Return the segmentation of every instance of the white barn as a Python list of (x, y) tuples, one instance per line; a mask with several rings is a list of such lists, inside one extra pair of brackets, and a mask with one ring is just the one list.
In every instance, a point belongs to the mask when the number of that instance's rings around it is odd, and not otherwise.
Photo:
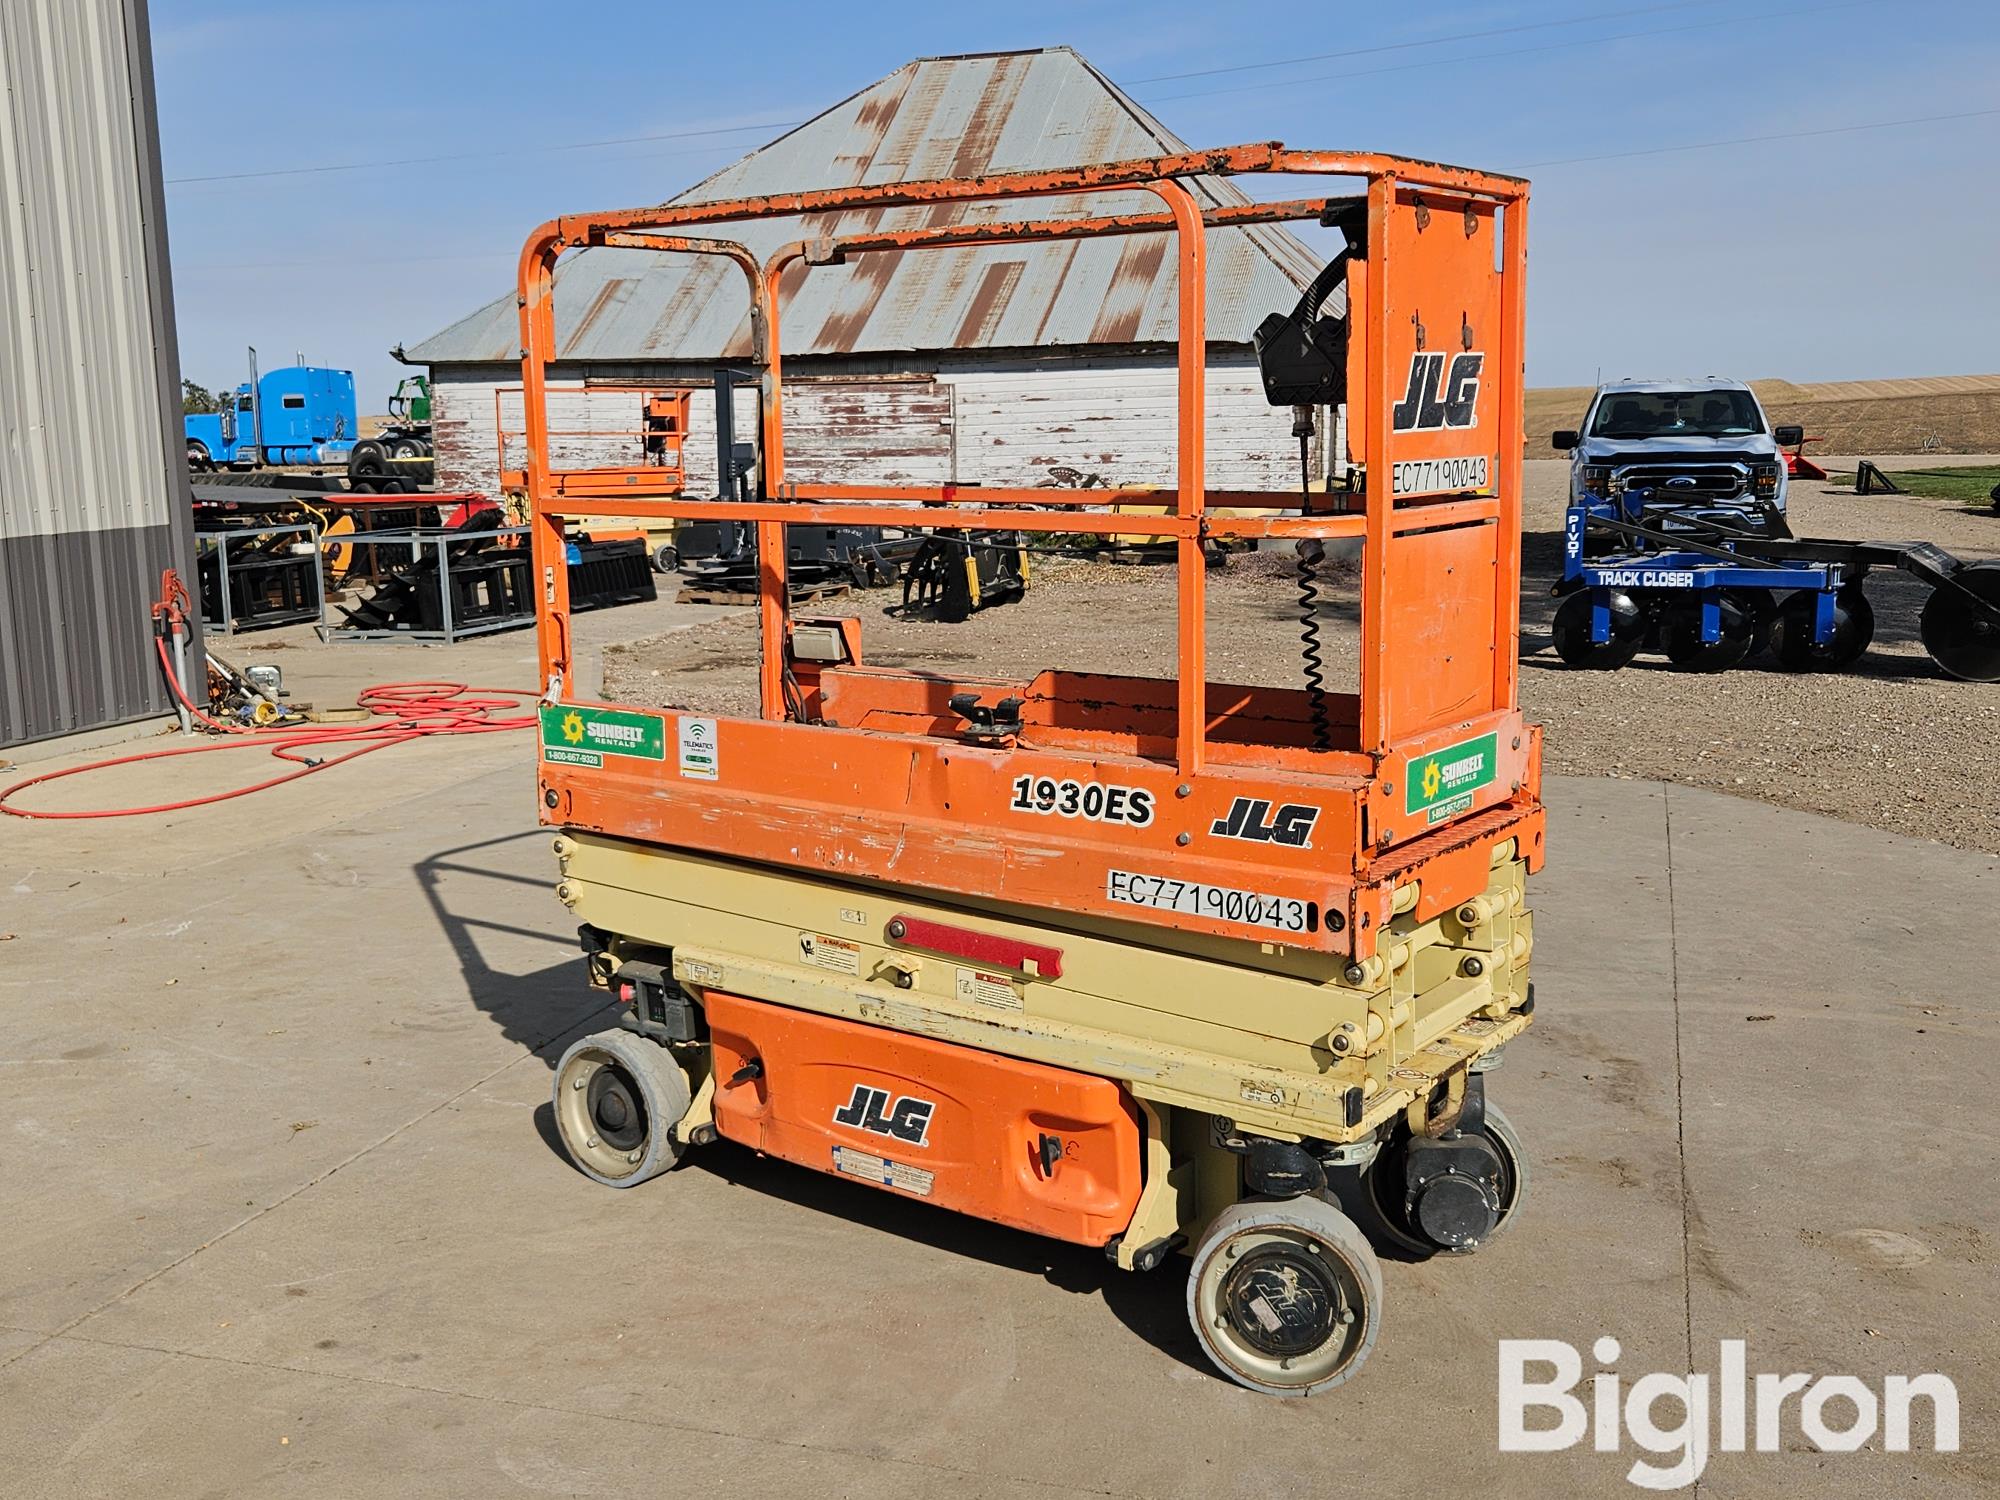
[[(1043, 486), (1059, 468), (1095, 488), (1173, 482), (1177, 270), (1169, 234), (860, 255), (837, 267), (795, 268), (781, 289), (789, 479)], [(1070, 48), (916, 60), (674, 199), (693, 202), (788, 190), (1046, 168), (1183, 151), (1189, 148)], [(558, 265), (551, 447), (558, 466), (635, 461), (640, 384), (694, 386), (686, 455), (689, 493), (714, 493), (713, 402), (705, 386), (719, 361), (749, 358), (748, 294), (739, 269), (719, 259), (596, 247), (569, 255)], [(1290, 310), (1324, 259), (1279, 225), (1212, 230), (1208, 243), (1208, 476), (1211, 487), (1290, 489), (1299, 479), (1289, 414), (1265, 404), (1250, 348), (1251, 331), (1269, 312)], [(511, 289), (406, 354), (432, 370), (439, 488), (499, 492), (503, 441), (508, 468), (521, 466), (517, 302)], [(930, 224), (939, 210), (906, 207), (718, 227), (762, 254), (803, 237)], [(1158, 211), (1150, 193), (1038, 199), (1036, 216)], [(1246, 201), (1230, 181), (1202, 176), (1188, 186), (1210, 205)], [(1018, 203), (942, 210), (963, 217), (1021, 217)], [(1341, 455), (1339, 435), (1323, 420), (1314, 469)], [(739, 437), (752, 437), (754, 400), (738, 401)]]

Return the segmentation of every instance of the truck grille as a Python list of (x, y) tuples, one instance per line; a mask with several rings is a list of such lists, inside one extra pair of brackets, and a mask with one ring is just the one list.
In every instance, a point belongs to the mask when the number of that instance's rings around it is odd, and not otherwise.
[(1663, 498), (1682, 497), (1692, 501), (1730, 500), (1750, 492), (1751, 480), (1748, 466), (1737, 462), (1678, 463), (1670, 461), (1653, 461), (1648, 463), (1617, 466), (1614, 470), (1614, 483), (1621, 489), (1655, 488)]

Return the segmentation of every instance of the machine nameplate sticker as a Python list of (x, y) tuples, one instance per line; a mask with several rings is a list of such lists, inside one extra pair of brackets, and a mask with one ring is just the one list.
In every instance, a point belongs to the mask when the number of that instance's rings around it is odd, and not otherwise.
[(1148, 790), (1094, 782), (1082, 783), (1072, 780), (1022, 776), (1013, 780), (1010, 807), (1018, 811), (1142, 827), (1152, 824), (1154, 814), (1153, 794)]
[(860, 946), (852, 941), (821, 934), (803, 932), (798, 935), (801, 955), (806, 963), (834, 972), (852, 976), (859, 976), (861, 952)]
[(653, 715), (575, 705), (542, 705), (539, 711), (542, 755), (545, 762), (601, 768), (607, 755), (657, 761), (665, 758), (665, 733), (663, 720)]
[(1392, 464), (1392, 495), (1397, 497), (1484, 490), (1489, 486), (1489, 456), (1482, 455), (1401, 461)]
[(955, 970), (955, 994), (960, 1003), (973, 1004), (1017, 1012), (1024, 1010), (1024, 999), (1012, 981), (1004, 976), (961, 967)]
[(1435, 824), (1470, 807), (1475, 792), (1497, 780), (1497, 735), (1490, 733), (1408, 760), (1405, 775), (1405, 812), (1412, 815), (1423, 812), (1427, 824)]
[(832, 1149), (833, 1165), (836, 1172), (876, 1183), (920, 1196), (931, 1196), (935, 1174), (928, 1170), (893, 1161), (849, 1147), (835, 1145)]
[(1106, 872), (1106, 898), (1118, 903), (1213, 918), (1292, 933), (1311, 932), (1317, 924), (1314, 904), (1294, 898), (1114, 869)]
[(700, 718), (683, 715), (677, 722), (677, 734), (679, 773), (683, 778), (719, 781), (719, 750), (716, 721), (712, 718)]

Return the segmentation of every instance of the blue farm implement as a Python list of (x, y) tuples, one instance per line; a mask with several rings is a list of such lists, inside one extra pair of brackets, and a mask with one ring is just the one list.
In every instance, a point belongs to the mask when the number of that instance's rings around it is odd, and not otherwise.
[(1842, 669), (1861, 657), (1874, 636), (1874, 614), (1862, 586), (1871, 568), (1896, 568), (1932, 587), (1919, 618), (1919, 639), (1936, 664), (1952, 677), (1979, 682), (2000, 681), (2000, 561), (1964, 562), (1930, 543), (1851, 541), (1754, 535), (1742, 527), (1742, 515), (1728, 509), (1647, 514), (1647, 491), (1570, 506), (1565, 523), (1563, 574), (1554, 591), (1563, 597), (1552, 626), (1555, 651), (1569, 665), (1602, 669), (1622, 668), (1642, 650), (1661, 650), (1676, 666), (1692, 670), (1725, 670), (1768, 648), (1780, 666), (1795, 670)]

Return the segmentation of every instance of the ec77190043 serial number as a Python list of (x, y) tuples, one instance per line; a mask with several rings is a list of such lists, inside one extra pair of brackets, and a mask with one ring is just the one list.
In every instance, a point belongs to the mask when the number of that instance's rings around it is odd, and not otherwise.
[(1317, 925), (1316, 904), (1293, 898), (1113, 869), (1107, 872), (1106, 897), (1114, 902), (1219, 919), (1293, 933), (1313, 932)]

